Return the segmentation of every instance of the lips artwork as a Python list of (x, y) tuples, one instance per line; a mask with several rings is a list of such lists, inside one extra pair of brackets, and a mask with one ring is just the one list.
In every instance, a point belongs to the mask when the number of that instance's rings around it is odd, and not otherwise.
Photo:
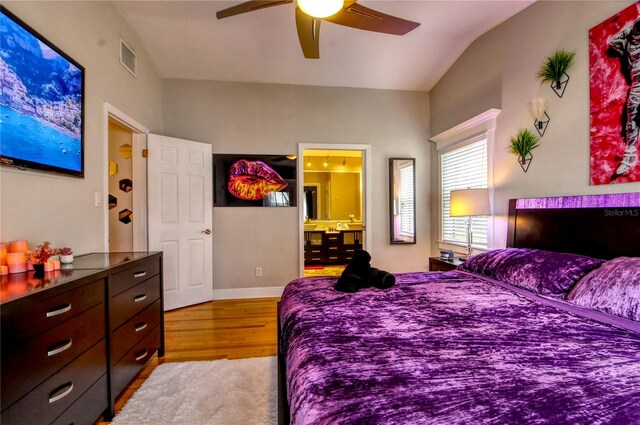
[(263, 199), (271, 192), (279, 192), (288, 186), (287, 182), (274, 170), (262, 161), (250, 161), (242, 159), (237, 161), (230, 167), (229, 172), (228, 190), (237, 198), (248, 201), (254, 201)]

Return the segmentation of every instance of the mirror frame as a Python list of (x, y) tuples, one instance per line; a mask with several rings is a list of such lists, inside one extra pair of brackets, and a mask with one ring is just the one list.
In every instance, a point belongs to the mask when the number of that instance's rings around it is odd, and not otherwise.
[[(389, 241), (391, 245), (411, 245), (416, 244), (416, 189), (415, 185), (416, 179), (415, 175), (416, 169), (416, 162), (415, 158), (389, 158), (389, 233), (390, 237)], [(394, 221), (394, 201), (395, 197), (394, 188), (394, 161), (411, 161), (413, 166), (414, 173), (413, 174), (413, 215), (414, 219), (413, 224), (413, 241), (406, 241), (396, 240), (394, 237), (395, 234), (394, 229), (395, 224)]]

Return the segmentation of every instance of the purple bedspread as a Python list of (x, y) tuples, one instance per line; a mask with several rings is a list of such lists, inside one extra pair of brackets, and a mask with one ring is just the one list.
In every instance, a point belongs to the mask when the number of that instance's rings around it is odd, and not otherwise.
[(455, 272), (398, 274), (396, 286), (386, 291), (369, 288), (354, 294), (337, 293), (333, 288), (336, 278), (308, 278), (295, 280), (287, 286), (282, 297), (280, 316), (282, 325), (281, 346), (286, 357), (288, 394), (292, 424), (607, 424), (640, 424), (640, 334), (596, 322), (533, 300), (468, 274)]

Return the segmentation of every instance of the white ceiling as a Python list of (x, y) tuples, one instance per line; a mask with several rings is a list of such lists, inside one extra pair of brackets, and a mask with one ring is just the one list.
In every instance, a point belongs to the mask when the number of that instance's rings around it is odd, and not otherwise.
[(216, 20), (215, 11), (235, 5), (241, 1), (114, 1), (115, 6), (138, 36), (160, 75), (164, 78), (269, 83), (429, 91), (474, 39), (534, 2), (530, 0), (411, 1), (361, 0), (361, 4), (385, 13), (421, 23), (418, 28), (404, 36), (382, 34), (349, 28), (323, 21), (320, 33), (320, 59), (305, 59), (298, 42), (295, 21), (295, 3), (278, 6), (220, 20)]

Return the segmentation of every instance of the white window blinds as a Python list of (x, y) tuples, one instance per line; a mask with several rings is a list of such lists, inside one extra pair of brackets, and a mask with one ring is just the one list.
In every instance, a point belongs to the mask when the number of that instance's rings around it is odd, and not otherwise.
[(400, 235), (414, 237), (414, 167), (412, 162), (408, 162), (407, 164), (400, 166), (400, 207), (400, 222), (401, 226)]
[[(441, 208), (441, 238), (443, 242), (466, 244), (467, 236), (467, 217), (450, 217), (450, 192), (457, 189), (478, 188), (487, 188), (487, 139), (483, 138), (442, 154), (440, 159), (442, 203)], [(487, 249), (487, 217), (472, 217), (473, 247)]]

